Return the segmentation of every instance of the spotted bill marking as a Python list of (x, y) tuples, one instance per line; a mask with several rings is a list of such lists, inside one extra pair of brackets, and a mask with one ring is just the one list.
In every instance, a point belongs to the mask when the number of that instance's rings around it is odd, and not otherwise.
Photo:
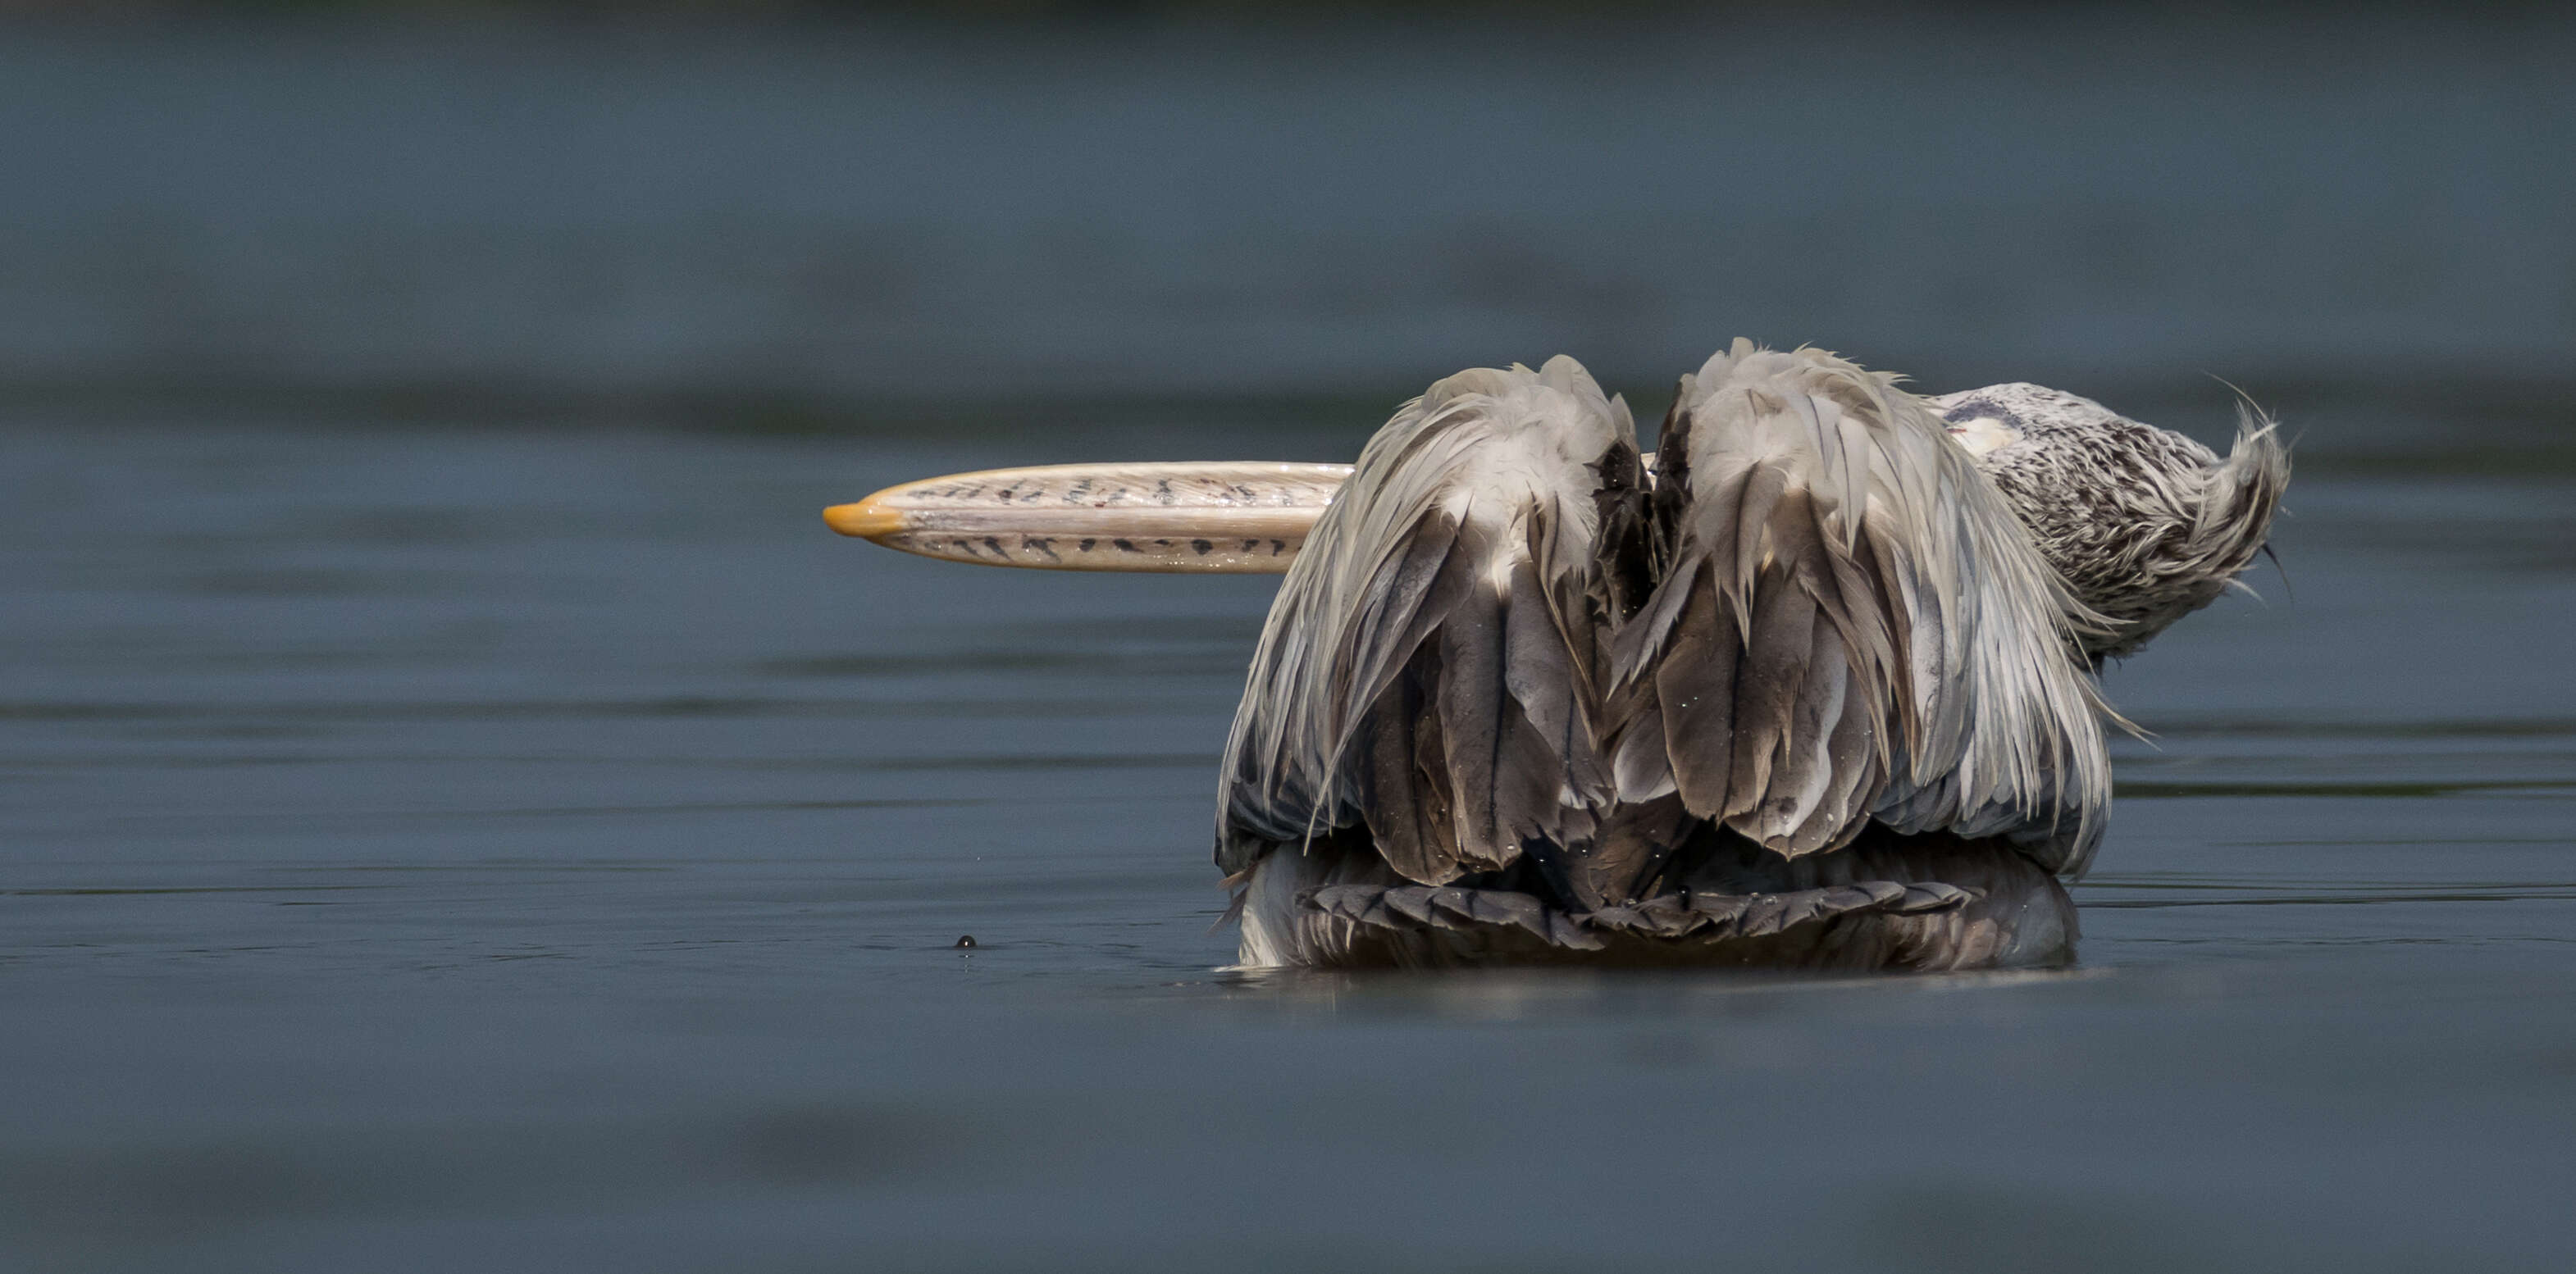
[(1166, 462), (1051, 466), (988, 471), (929, 479), (889, 489), (869, 498), (869, 508), (901, 514), (901, 527), (868, 537), (890, 548), (947, 560), (1041, 569), (1221, 573), (1283, 573), (1350, 470), (1349, 466), (1276, 462)]

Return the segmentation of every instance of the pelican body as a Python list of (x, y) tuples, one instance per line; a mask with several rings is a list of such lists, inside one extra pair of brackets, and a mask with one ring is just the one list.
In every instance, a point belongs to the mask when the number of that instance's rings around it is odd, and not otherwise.
[(1316, 466), (1074, 466), (912, 483), (827, 513), (836, 528), (939, 557), (1083, 569), (1280, 570), (1286, 575), (1255, 653), (1220, 771), (1215, 859), (1236, 896), (1245, 966), (1694, 965), (1936, 970), (2052, 965), (2071, 960), (2079, 929), (2061, 880), (2081, 873), (2099, 844), (2111, 794), (2102, 702), (2089, 673), (2225, 590), (2260, 550), (2289, 468), (2269, 426), (2249, 418), (2229, 458), (2071, 395), (2021, 384), (1926, 399), (1821, 350), (1770, 351), (1740, 340), (1682, 381), (1655, 454), (1641, 453), (1630, 414), (1573, 360), (1457, 373), (1399, 409), (1347, 474)]

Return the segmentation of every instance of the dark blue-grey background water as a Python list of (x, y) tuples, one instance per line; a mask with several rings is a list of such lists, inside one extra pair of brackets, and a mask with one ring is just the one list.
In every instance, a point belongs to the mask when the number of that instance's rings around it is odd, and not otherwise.
[[(1387, 25), (1144, 10), (1109, 23), (631, 28), (603, 20), (19, 26), (0, 53), (0, 1265), (26, 1270), (1531, 1270), (1581, 1268), (2563, 1270), (2576, 1117), (2576, 445), (2576, 28), (2549, 17), (2257, 19), (2007, 8), (1469, 20), (1446, 10)], [(895, 480), (987, 465), (1108, 458), (1346, 459), (1396, 400), (1454, 367), (1576, 352), (1653, 412), (1670, 377), (1731, 335), (1823, 343), (1943, 389), (2029, 376), (2215, 440), (2232, 424), (2225, 375), (2283, 414), (2302, 450), (2273, 571), (2109, 674), (2110, 694), (2157, 739), (2119, 745), (2119, 806), (2085, 905), (2082, 967), (2045, 976), (1814, 982), (1717, 977), (1232, 977), (1207, 845), (1213, 765), (1270, 582), (995, 572), (899, 557), (826, 535), (814, 512)]]

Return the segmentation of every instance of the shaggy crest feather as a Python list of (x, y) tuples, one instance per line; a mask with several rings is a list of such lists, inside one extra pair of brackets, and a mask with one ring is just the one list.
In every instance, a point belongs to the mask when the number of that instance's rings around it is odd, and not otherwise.
[(2225, 592), (2260, 552), (2289, 477), (2289, 456), (2273, 421), (2244, 406), (2231, 454), (2224, 459), (2190, 438), (2120, 416), (2090, 399), (2040, 386), (2014, 382), (1928, 399), (1954, 431), (1971, 431), (1991, 444), (1977, 460), (2083, 605), (2114, 622), (2107, 630), (2082, 634), (2083, 649), (2093, 661), (2131, 655), (2164, 628)]

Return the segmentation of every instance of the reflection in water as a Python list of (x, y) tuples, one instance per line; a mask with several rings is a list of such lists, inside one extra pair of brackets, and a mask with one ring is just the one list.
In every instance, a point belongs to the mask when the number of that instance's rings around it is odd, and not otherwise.
[[(1616, 1024), (1706, 1022), (1714, 1012), (1727, 1020), (1794, 1013), (1792, 1004), (1755, 1003), (1761, 997), (1791, 997), (1796, 1004), (1818, 994), (1895, 995), (1995, 989), (2115, 976), (2114, 969), (2095, 967), (1926, 973), (1826, 973), (1764, 969), (1709, 971), (1474, 968), (1432, 971), (1310, 969), (1272, 966), (1221, 968), (1216, 984), (1256, 1001), (1401, 1021), (1426, 1018), (1473, 1022), (1562, 1021), (1598, 1018)], [(1647, 1031), (1643, 1038), (1673, 1038)]]
[(2132, 780), (2118, 784), (2118, 795), (2138, 798), (2248, 796), (2364, 798), (2371, 797), (2438, 797), (2484, 793), (2541, 795), (2576, 789), (2576, 781), (2512, 780), (2490, 781), (2317, 783), (2209, 782), (2164, 782)]

